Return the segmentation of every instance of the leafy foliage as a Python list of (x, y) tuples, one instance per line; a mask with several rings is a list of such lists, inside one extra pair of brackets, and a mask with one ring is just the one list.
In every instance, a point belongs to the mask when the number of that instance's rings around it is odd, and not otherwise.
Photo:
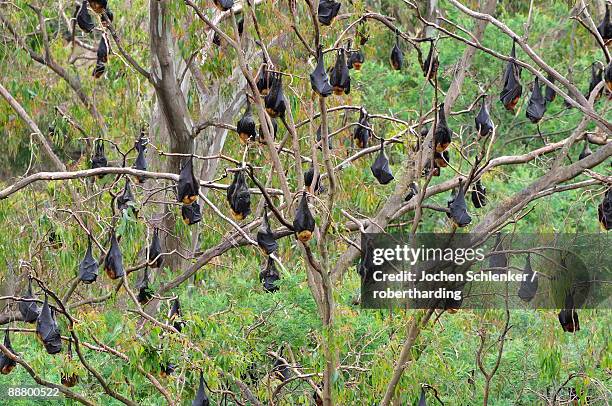
[[(322, 373), (324, 366), (321, 346), (325, 333), (308, 287), (305, 267), (294, 238), (279, 239), (278, 257), (284, 265), (276, 294), (263, 292), (258, 274), (268, 261), (256, 247), (237, 248), (207, 265), (192, 279), (170, 293), (181, 298), (185, 337), (142, 322), (124, 290), (115, 290), (116, 283), (101, 275), (93, 285), (78, 285), (74, 300), (85, 300), (110, 293), (102, 305), (93, 304), (74, 308), (80, 340), (95, 345), (96, 340), (127, 355), (127, 363), (102, 352), (86, 350), (86, 359), (122, 393), (129, 393), (139, 404), (159, 404), (163, 400), (138, 369), (156, 375), (175, 399), (193, 399), (202, 369), (215, 400), (228, 381), (219, 371), (229, 371), (246, 381), (249, 373), (257, 377), (251, 386), (259, 399), (267, 400), (279, 381), (269, 377), (274, 361), (269, 354), (283, 346), (290, 348), (303, 373)], [(574, 335), (562, 334), (553, 311), (512, 311), (512, 324), (497, 380), (492, 383), (497, 405), (536, 404), (539, 392), (558, 386), (570, 373), (578, 372), (604, 382), (611, 367), (608, 311), (582, 311), (582, 330)], [(59, 182), (28, 188), (0, 204), (0, 262), (8, 265), (0, 275), (0, 284), (11, 271), (22, 277), (27, 273), (17, 265), (25, 258), (54, 289), (64, 289), (78, 274), (79, 263), (87, 246), (87, 236), (66, 210), (72, 206), (70, 194)], [(344, 282), (335, 290), (337, 309), (335, 336), (341, 367), (334, 381), (338, 404), (371, 404), (381, 399), (403, 341), (410, 312), (364, 311), (352, 304), (359, 291), (359, 275), (352, 266)], [(483, 385), (478, 373), (470, 385), (480, 328), (495, 336), (504, 328), (499, 311), (462, 311), (425, 330), (413, 353), (413, 361), (400, 380), (398, 397), (401, 404), (416, 404), (422, 382), (434, 386), (448, 404), (475, 404), (482, 401)], [(21, 48), (0, 46), (0, 74), (7, 89), (22, 103), (48, 137), (61, 159), (71, 168), (87, 169), (92, 140), (100, 135), (98, 126), (67, 85), (31, 60)], [(396, 37), (380, 24), (367, 22), (370, 39), (362, 49), (366, 57), (361, 71), (351, 70), (351, 93), (340, 98), (329, 96), (331, 107), (345, 104), (365, 107), (367, 111), (411, 122), (430, 109), (435, 96), (432, 87), (424, 81), (415, 50), (403, 42), (404, 60), (400, 71), (389, 69), (388, 56)], [(504, 63), (478, 51), (453, 111), (465, 110), (482, 93), (494, 95), (490, 115), (498, 129), (492, 157), (521, 154), (533, 148), (563, 139), (577, 126), (582, 114), (557, 99), (537, 126), (525, 119), (527, 97), (523, 97), (513, 114), (496, 102)], [(84, 90), (92, 95), (109, 128), (109, 137), (124, 151), (131, 149), (141, 123), (149, 121), (154, 100), (140, 77), (117, 55), (111, 55), (104, 80), (90, 80), (90, 60), (68, 64), (68, 73), (79, 77)], [(586, 32), (572, 26), (563, 2), (549, 2), (535, 9), (529, 35), (541, 56), (560, 72), (568, 69), (567, 55), (572, 54), (571, 79), (586, 91), (595, 51)], [(596, 232), (600, 189), (587, 189), (551, 195), (535, 201), (522, 221), (512, 226), (519, 232)], [(331, 218), (342, 223), (342, 209), (370, 216), (384, 203), (393, 187), (380, 185), (369, 170), (374, 157), (358, 160), (341, 171), (339, 196)], [(3, 184), (31, 170), (33, 154), (38, 170), (46, 167), (27, 127), (5, 103), (0, 103), (0, 172)], [(101, 404), (119, 404), (103, 395), (98, 384), (76, 359), (48, 355), (32, 334), (12, 334), (13, 347), (47, 380), (58, 383), (62, 374), (79, 376), (78, 391)], [(308, 119), (310, 109), (307, 54), (293, 34), (287, 46), (273, 47), (277, 68), (297, 76), (285, 80), (285, 96), (298, 120)], [(147, 190), (135, 185), (138, 210), (124, 210), (116, 228), (126, 269), (145, 260), (151, 236), (143, 219), (151, 217), (151, 209), (140, 206)], [(547, 171), (549, 157), (536, 162), (499, 169), (484, 176), (489, 211)], [(113, 4), (116, 26), (121, 28), (128, 52), (144, 67), (150, 59), (146, 26), (147, 1)], [(86, 202), (88, 223), (99, 242), (106, 246), (113, 197), (95, 192), (111, 184), (113, 194), (121, 194), (122, 184), (108, 176), (103, 180), (71, 182), (78, 193), (96, 196)], [(477, 103), (470, 112), (448, 116), (448, 124), (458, 137), (448, 151), (455, 170), (443, 170), (437, 184), (469, 170), (462, 156), (473, 154)], [(464, 47), (447, 37), (436, 42), (440, 64), (438, 87), (447, 90)], [(46, 10), (52, 55), (60, 62), (71, 58), (65, 21), (53, 9)], [(235, 65), (235, 52), (228, 47), (216, 47), (199, 69), (206, 79), (227, 77)], [(229, 227), (205, 206), (196, 251), (202, 251), (219, 243)], [(177, 51), (187, 60), (206, 38), (201, 22), (176, 26)], [(278, 4), (265, 3), (256, 10), (264, 37), (269, 38), (291, 23)], [(498, 9), (498, 18), (521, 33), (529, 2), (511, 1)], [(311, 404), (312, 387), (298, 379), (282, 389), (282, 404)], [(354, 150), (351, 127), (334, 137), (334, 163), (339, 163)], [(450, 224), (442, 212), (426, 211), (419, 231), (447, 232)], [(505, 55), (510, 50), (511, 40), (488, 26), (482, 44)], [(394, 144), (386, 149), (394, 175), (407, 158), (412, 139), (404, 145)], [(371, 119), (376, 134), (386, 139), (404, 135), (402, 124)], [(248, 160), (260, 168), (256, 174), (262, 180), (272, 169), (260, 146), (248, 150)], [(153, 292), (182, 270), (165, 267), (151, 271)], [(37, 21), (26, 8), (10, 16), (25, 32), (36, 31)], [(358, 120), (358, 111), (330, 113), (330, 128), (336, 129)], [(196, 233), (181, 222), (178, 204), (169, 215), (178, 219), (174, 233), (185, 242)], [(2, 382), (12, 386), (31, 381), (25, 370), (19, 367)], [(241, 156), (244, 146), (230, 133), (223, 154)], [(316, 129), (306, 125), (299, 128), (300, 145), (308, 151)], [(60, 105), (91, 137), (87, 140), (54, 110)], [(448, 18), (470, 29), (474, 23), (452, 7), (444, 10)], [(181, 1), (169, 3), (176, 22), (184, 19), (189, 12)], [(329, 46), (344, 27), (337, 23), (324, 30), (324, 43)], [(573, 382), (581, 396), (595, 389), (586, 377)], [(208, 197), (219, 207), (226, 207), (224, 192), (210, 190)], [(37, 52), (42, 52), (42, 39), (30, 34), (25, 42)], [(109, 163), (118, 166), (123, 158), (107, 145)], [(166, 378), (159, 377), (162, 366), (172, 363), (177, 370)], [(170, 297), (163, 297), (158, 314), (162, 320), (170, 305)], [(198, 111), (197, 95), (191, 93), (187, 104), (192, 111)], [(445, 208), (448, 196), (437, 195), (430, 202)], [(415, 25), (414, 18), (398, 12), (399, 22)], [(329, 250), (332, 261), (343, 253), (343, 245)], [(523, 88), (530, 89), (534, 77), (523, 73)], [(58, 248), (48, 241), (51, 232), (63, 243)], [(217, 173), (223, 174), (235, 164), (222, 162)], [(318, 223), (323, 214), (316, 199), (314, 213)], [(383, 9), (399, 8), (395, 1), (383, 1)], [(582, 146), (574, 146), (569, 159), (576, 160)], [(136, 285), (137, 271), (127, 276), (131, 287)], [(67, 335), (66, 321), (58, 317), (61, 333)], [(334, 64), (333, 52), (324, 58), (326, 67)], [(475, 223), (486, 213), (470, 211)], [(136, 153), (129, 154), (126, 165), (133, 165)], [(298, 182), (291, 172), (288, 179), (293, 188)], [(277, 141), (287, 134), (281, 124)], [(414, 214), (409, 212), (401, 220), (408, 223)], [(421, 52), (426, 56), (429, 45), (421, 44)], [(96, 45), (100, 37), (96, 33), (90, 42)], [(297, 27), (310, 27), (306, 18)], [(255, 72), (260, 60), (249, 63)], [(366, 8), (360, 0), (353, 7)], [(229, 32), (226, 21), (219, 26)], [(157, 166), (159, 158), (149, 154)], [(484, 361), (494, 362), (491, 354)]]

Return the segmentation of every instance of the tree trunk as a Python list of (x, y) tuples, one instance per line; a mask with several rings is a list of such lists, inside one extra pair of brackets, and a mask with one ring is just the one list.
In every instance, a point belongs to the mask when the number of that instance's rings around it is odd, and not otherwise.
[[(200, 119), (233, 124), (237, 121), (237, 117), (246, 101), (245, 91), (246, 85), (246, 81), (239, 68), (235, 68), (229, 79), (225, 78), (216, 80), (212, 82), (208, 89), (197, 88), (200, 105), (200, 111), (212, 113)], [(209, 156), (219, 154), (222, 150), (228, 135), (228, 129), (211, 126), (201, 132), (196, 139), (196, 149), (202, 156)], [(208, 160), (203, 161), (200, 172), (200, 178), (203, 180), (209, 180), (213, 179), (219, 164), (219, 159)], [(228, 84), (232, 84), (229, 92), (224, 88), (222, 92), (221, 87)], [(247, 58), (250, 53), (247, 49)], [(203, 193), (208, 192), (204, 189)]]
[[(158, 130), (163, 128), (162, 135), (167, 132), (167, 143), (171, 153), (193, 153), (193, 143), (191, 137), (192, 122), (186, 107), (186, 94), (182, 90), (177, 79), (177, 68), (175, 62), (177, 56), (172, 46), (171, 21), (168, 15), (168, 0), (150, 0), (150, 20), (151, 78), (156, 93), (158, 106), (164, 125), (159, 125)], [(170, 213), (171, 207), (167, 206), (164, 211), (163, 224), (165, 247), (166, 251), (181, 250), (180, 242), (174, 234), (175, 224), (175, 217)], [(178, 173), (180, 162), (180, 157), (172, 156), (167, 158), (166, 171), (173, 173)], [(180, 267), (181, 257), (177, 254), (166, 257), (165, 261), (166, 265), (173, 269)]]

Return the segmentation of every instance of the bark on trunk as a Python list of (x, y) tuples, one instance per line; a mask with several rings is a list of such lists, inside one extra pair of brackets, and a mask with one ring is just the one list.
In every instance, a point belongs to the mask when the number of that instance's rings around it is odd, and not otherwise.
[[(158, 108), (161, 114), (160, 121), (164, 123), (157, 128), (163, 136), (167, 134), (166, 142), (171, 153), (193, 153), (193, 143), (191, 137), (192, 121), (187, 110), (186, 101), (186, 96), (177, 80), (177, 68), (175, 60), (181, 57), (174, 51), (173, 38), (170, 31), (172, 22), (167, 9), (169, 4), (167, 0), (150, 0), (150, 19), (149, 23), (150, 35), (151, 63), (151, 78), (156, 94)], [(173, 207), (167, 206), (164, 211), (162, 229), (166, 231), (163, 236), (166, 251), (181, 250), (180, 242), (174, 234), (175, 224), (175, 218), (170, 212)], [(173, 173), (178, 173), (180, 161), (180, 157), (171, 156), (167, 158), (166, 171)], [(179, 268), (181, 264), (181, 257), (177, 254), (166, 257), (166, 265), (173, 269)]]

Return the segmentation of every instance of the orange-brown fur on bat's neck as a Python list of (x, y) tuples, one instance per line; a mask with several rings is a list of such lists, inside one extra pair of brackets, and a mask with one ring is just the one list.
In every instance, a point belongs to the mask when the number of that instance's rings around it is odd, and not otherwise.
[(277, 118), (279, 115), (280, 114), (271, 108), (266, 108), (266, 112), (273, 118)]
[(304, 230), (297, 233), (297, 236), (300, 241), (305, 243), (309, 241), (312, 235), (312, 232), (308, 230)]
[(244, 219), (244, 216), (240, 213), (233, 212), (235, 211), (234, 210), (230, 208), (230, 211), (232, 216), (236, 221), (240, 221)]
[(115, 271), (114, 271), (109, 268), (105, 268), (105, 271), (109, 278), (112, 279), (116, 279), (116, 275)]
[(104, 12), (104, 8), (100, 5), (99, 4), (90, 2), (89, 4), (91, 8), (94, 12), (98, 14), (102, 14)]
[(242, 132), (240, 132), (239, 135), (240, 140), (242, 144), (246, 144), (250, 137), (249, 134)]
[(448, 164), (445, 159), (441, 158), (436, 158), (435, 161), (435, 163), (438, 167), (443, 168), (448, 166)]
[(455, 220), (451, 218), (452, 223), (455, 228), (462, 228), (467, 226), (467, 224), (463, 225), (458, 224)]
[(182, 203), (183, 203), (187, 205), (191, 204), (198, 198), (196, 197), (198, 196), (194, 195), (183, 196)]
[(451, 143), (443, 143), (441, 144), (437, 144), (436, 147), (436, 151), (440, 153), (441, 153), (447, 149), (450, 144)]
[(3, 375), (7, 375), (14, 369), (14, 365), (6, 365), (2, 368), (1, 372)]
[(515, 108), (518, 103), (518, 102), (520, 98), (521, 97), (517, 96), (511, 102), (505, 106), (507, 110), (512, 111), (514, 111)]

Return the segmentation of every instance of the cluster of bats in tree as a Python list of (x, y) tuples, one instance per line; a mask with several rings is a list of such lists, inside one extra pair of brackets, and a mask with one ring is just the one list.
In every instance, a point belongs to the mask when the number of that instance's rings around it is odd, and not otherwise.
[[(350, 69), (360, 70), (366, 58), (361, 50), (336, 49), (336, 63), (326, 71), (322, 47), (317, 49), (316, 66), (310, 76), (311, 89), (321, 97), (348, 95), (351, 89)], [(19, 305), (19, 310), (25, 322), (36, 323), (36, 333), (49, 354), (58, 354), (62, 348), (61, 336), (55, 317), (55, 310), (49, 305), (47, 293), (41, 308), (33, 297), (31, 279)], [(282, 74), (269, 69), (265, 60), (257, 75), (256, 84), (265, 101), (265, 108), (271, 123), (270, 131), (273, 139), (278, 129), (276, 118), (284, 118), (287, 100), (283, 92)], [(197, 224), (202, 218), (198, 197), (200, 184), (193, 172), (193, 155), (182, 160), (176, 189), (177, 201), (182, 204), (181, 215), (187, 225)], [(266, 266), (259, 275), (264, 291), (271, 292), (278, 290), (277, 282), (280, 275), (271, 256), (279, 248), (268, 217), (268, 207), (265, 206), (261, 225), (257, 233), (257, 244), (268, 257)], [(448, 125), (443, 104), (439, 108), (433, 137), (433, 159), (425, 164), (425, 175), (432, 171), (434, 176), (439, 176), (440, 170), (449, 164), (449, 148), (453, 133)], [(243, 221), (251, 212), (251, 196), (245, 175), (248, 169), (243, 165), (234, 170), (234, 176), (226, 195), (232, 217), (237, 221)], [(522, 95), (521, 68), (516, 62), (516, 50), (513, 42), (509, 60), (503, 74), (503, 87), (499, 99), (507, 110), (514, 111)], [(162, 267), (163, 259), (159, 230), (155, 227), (147, 255), (148, 264), (137, 284), (138, 292), (137, 299), (142, 305), (152, 299), (153, 293), (149, 286), (149, 269)], [(89, 8), (99, 15), (103, 25), (113, 21), (113, 15), (105, 0), (84, 0), (75, 13), (76, 24), (86, 33), (91, 33), (95, 27)], [(300, 242), (307, 243), (315, 230), (315, 220), (309, 208), (307, 191), (302, 191), (293, 222), (293, 231)], [(543, 91), (536, 76), (525, 114), (532, 123), (538, 123), (544, 116), (547, 105), (555, 99), (555, 91), (547, 86)], [(449, 200), (447, 215), (455, 226), (466, 227), (472, 220), (467, 210), (465, 194), (469, 186), (461, 181)], [(126, 276), (117, 234), (111, 229), (108, 248), (103, 260), (104, 269), (109, 278), (116, 279)], [(261, 123), (258, 131), (250, 103), (247, 98), (247, 107), (237, 124), (237, 132), (241, 141), (245, 143), (256, 140), (264, 143)], [(384, 139), (380, 137), (380, 151), (370, 168), (379, 183), (385, 185), (395, 180), (384, 148)], [(89, 285), (97, 280), (99, 264), (92, 254), (92, 239), (89, 235), (86, 253), (79, 266), (79, 280)], [(367, 111), (361, 107), (358, 123), (353, 132), (354, 143), (360, 148), (366, 148), (374, 136)], [(572, 297), (568, 295), (564, 309), (559, 314), (559, 321), (565, 331), (572, 332), (580, 329)], [(488, 137), (495, 129), (484, 97), (481, 107), (475, 118), (475, 126), (480, 137)], [(320, 0), (318, 10), (318, 21), (325, 26), (330, 26), (340, 10), (340, 3), (332, 0)], [(608, 189), (598, 209), (599, 220), (606, 230), (612, 229), (612, 189)], [(104, 74), (108, 60), (109, 46), (107, 38), (103, 33), (97, 51), (97, 59), (93, 74), (97, 79)], [(118, 211), (136, 210), (130, 179), (126, 177), (122, 193), (115, 198)], [(603, 80), (612, 92), (612, 61), (605, 70), (593, 64), (589, 93)], [(439, 66), (438, 56), (432, 40), (429, 52), (421, 67), (428, 81), (436, 77)], [(134, 169), (146, 171), (147, 165), (145, 156), (147, 141), (142, 131), (134, 146), (137, 153)], [(103, 140), (96, 140), (91, 161), (91, 168), (108, 167)], [(404, 55), (400, 45), (400, 36), (398, 32), (390, 55), (391, 69), (401, 70), (404, 63)], [(476, 209), (486, 205), (486, 189), (478, 179), (472, 191), (471, 200)], [(168, 317), (179, 332), (183, 328), (179, 298), (173, 301)], [(303, 175), (306, 188), (312, 195), (323, 190), (318, 178), (313, 186), (314, 170), (313, 166)], [(612, 26), (608, 5), (605, 16), (598, 30), (604, 41), (612, 40)], [(209, 405), (203, 374), (200, 372), (200, 381), (193, 406)], [(519, 298), (528, 301), (533, 298), (537, 289), (537, 278), (535, 282), (522, 284), (519, 290)], [(0, 357), (0, 372), (7, 375), (17, 364), (3, 353)], [(234, 5), (233, 0), (214, 0), (215, 6), (224, 12)], [(413, 181), (404, 200), (408, 201), (419, 193), (418, 185)], [(72, 386), (78, 381), (76, 376), (62, 377), (62, 384)], [(175, 365), (168, 364), (161, 367), (161, 374), (168, 375), (174, 371)], [(3, 344), (14, 354), (7, 329)], [(587, 142), (578, 159), (583, 159), (591, 153)], [(425, 393), (422, 389), (418, 406), (425, 406)], [(361, 46), (367, 41), (367, 36), (358, 30)], [(528, 256), (524, 272), (533, 272)], [(135, 181), (139, 183), (145, 182), (145, 177), (136, 176)], [(425, 127), (420, 135), (422, 139), (430, 130)], [(321, 127), (316, 134), (321, 140)]]
[[(84, 0), (79, 7), (78, 5), (73, 16), (76, 23), (82, 31), (88, 34), (92, 32), (96, 26), (89, 11), (90, 7), (101, 19), (102, 25), (106, 26), (113, 21), (114, 15), (107, 5), (107, 0)], [(109, 49), (109, 42), (107, 37), (103, 34), (100, 39), (100, 42), (97, 49), (97, 53), (96, 64), (91, 75), (95, 78), (100, 78), (106, 70), (106, 65), (108, 61)], [(73, 22), (73, 37), (75, 27)]]
[[(62, 339), (55, 315), (55, 310), (48, 304), (48, 297), (47, 293), (41, 308), (34, 297), (32, 289), (32, 281), (30, 278), (27, 289), (22, 295), (22, 299), (19, 303), (18, 308), (23, 320), (28, 323), (36, 323), (36, 335), (43, 345), (48, 354), (55, 354), (61, 352), (62, 348)], [(10, 373), (16, 365), (16, 362), (5, 354), (3, 352), (0, 356), (0, 373), (5, 374)], [(4, 345), (14, 356), (18, 355), (12, 347), (8, 328), (5, 332)], [(62, 377), (62, 383), (68, 383), (75, 379), (72, 377)]]
[[(317, 50), (316, 66), (310, 76), (311, 89), (317, 94), (323, 97), (350, 93), (350, 68), (360, 69), (365, 59), (361, 50), (347, 50), (339, 48), (335, 63), (329, 70), (325, 69), (322, 47)], [(257, 76), (257, 88), (265, 98), (266, 111), (272, 119), (275, 134), (277, 127), (275, 118), (284, 116), (286, 102), (282, 87), (282, 75), (276, 72), (269, 72), (265, 60)], [(450, 161), (448, 148), (451, 143), (453, 132), (448, 126), (443, 102), (439, 107), (435, 129), (433, 136), (435, 146), (433, 160), (428, 160), (425, 166), (425, 175), (432, 171), (434, 176), (439, 176), (441, 168), (447, 167)], [(500, 94), (500, 100), (507, 110), (514, 111), (524, 90), (520, 82), (521, 68), (516, 62), (516, 44), (513, 43), (509, 61), (503, 73), (503, 88)], [(544, 116), (548, 104), (554, 101), (556, 93), (549, 85), (543, 90), (536, 75), (526, 111), (527, 118), (534, 124), (539, 123)], [(456, 226), (463, 227), (471, 223), (465, 199), (465, 193), (470, 185), (460, 183), (458, 190), (449, 199), (447, 215)], [(379, 183), (385, 185), (394, 179), (384, 148), (384, 140), (382, 137), (380, 152), (371, 167), (371, 171)], [(358, 148), (366, 148), (373, 135), (367, 111), (361, 107), (358, 123), (354, 130), (353, 137)], [(257, 134), (255, 121), (249, 104), (237, 127), (242, 142), (263, 138)], [(485, 138), (493, 132), (494, 128), (485, 96), (478, 114), (475, 118), (475, 126), (480, 137)], [(593, 64), (588, 96), (603, 78), (612, 92), (612, 61), (604, 71)], [(436, 76), (439, 66), (438, 56), (432, 41), (427, 57), (422, 64), (423, 75), (429, 80)], [(486, 205), (486, 188), (478, 178), (473, 185), (471, 198), (475, 208), (481, 208)], [(321, 2), (319, 20), (323, 25), (329, 25), (338, 12), (333, 2)], [(404, 62), (404, 55), (397, 34), (395, 43), (390, 54), (391, 67), (396, 70), (400, 70)], [(605, 196), (604, 201), (599, 207), (600, 221), (607, 231), (611, 228), (612, 213), (610, 209), (609, 193)], [(612, 35), (609, 9), (598, 29), (604, 40), (609, 40)], [(583, 159), (592, 153), (586, 139), (584, 148), (578, 158)], [(407, 201), (418, 193), (418, 186), (414, 182), (406, 199)], [(313, 174), (312, 167), (305, 175), (306, 186), (310, 188)], [(422, 138), (428, 133), (429, 129), (425, 127), (421, 133)], [(368, 39), (361, 33), (361, 45)], [(316, 133), (319, 141), (321, 130), (320, 126)], [(314, 190), (321, 190), (318, 185)]]

